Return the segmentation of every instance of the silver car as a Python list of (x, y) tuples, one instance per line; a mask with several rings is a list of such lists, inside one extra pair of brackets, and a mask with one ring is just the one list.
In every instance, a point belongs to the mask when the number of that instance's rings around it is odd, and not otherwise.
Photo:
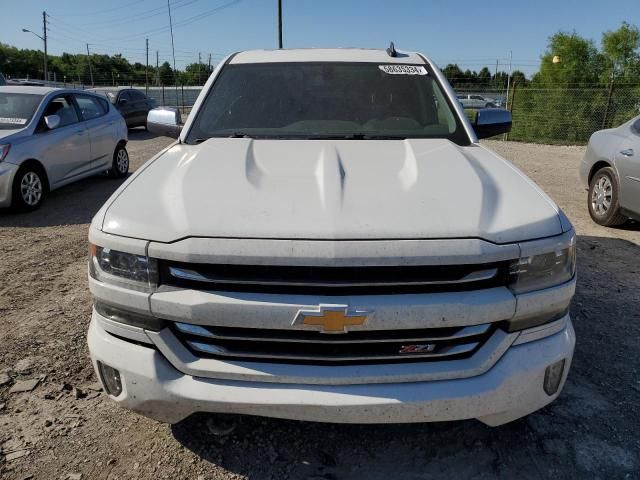
[(125, 121), (115, 107), (102, 96), (77, 90), (31, 87), (2, 86), (0, 90), (0, 207), (13, 207), (20, 210), (32, 210), (39, 207), (49, 191), (83, 178), (106, 171), (114, 178), (126, 176), (129, 168), (129, 157), (125, 147), (128, 139)]
[(487, 97), (477, 94), (470, 94), (458, 93), (457, 98), (464, 108), (493, 108), (497, 106), (497, 103), (495, 99)]
[(588, 207), (590, 215), (595, 222), (604, 226), (613, 226), (623, 224), (629, 217), (640, 221), (640, 115), (616, 128), (598, 131), (591, 136), (580, 170), (581, 180), (588, 189)]

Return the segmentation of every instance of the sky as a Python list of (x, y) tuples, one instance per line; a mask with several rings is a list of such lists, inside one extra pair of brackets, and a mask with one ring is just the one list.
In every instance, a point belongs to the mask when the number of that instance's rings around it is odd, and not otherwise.
[[(514, 67), (530, 75), (537, 70), (549, 36), (558, 31), (575, 31), (599, 45), (602, 31), (617, 29), (623, 20), (640, 26), (640, 0), (501, 0), (465, 1), (421, 0), (283, 0), (283, 39), (285, 47), (351, 47), (384, 48), (393, 40), (398, 50), (421, 51), (442, 67), (448, 63), (456, 63), (464, 69), (479, 70), (485, 65), (494, 71), (497, 60), (500, 70), (507, 70), (511, 51)], [(25, 0), (18, 5), (16, 0), (2, 0), (4, 4), (0, 42), (23, 48), (42, 49), (42, 41), (30, 33), (21, 32), (24, 27), (42, 35), (42, 11), (47, 10), (49, 25), (49, 50), (50, 54), (86, 53), (86, 43), (92, 53), (121, 53), (132, 62), (145, 63), (145, 38), (149, 38), (149, 62), (155, 63), (155, 51), (159, 52), (160, 63), (171, 60), (171, 41), (166, 0)], [(173, 18), (176, 64), (179, 69), (201, 57), (206, 64), (210, 53), (214, 65), (228, 53), (249, 49), (277, 48), (277, 0), (170, 0)]]

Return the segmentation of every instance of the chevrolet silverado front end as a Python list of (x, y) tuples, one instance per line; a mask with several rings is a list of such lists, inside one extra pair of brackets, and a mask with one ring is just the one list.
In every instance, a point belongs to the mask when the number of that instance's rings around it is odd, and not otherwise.
[(358, 423), (419, 422), (476, 418), (489, 425), (499, 425), (535, 411), (557, 398), (569, 371), (575, 340), (568, 307), (575, 290), (575, 233), (569, 221), (553, 202), (515, 167), (478, 143), (476, 134), (439, 70), (420, 54), (393, 55), (386, 51), (348, 49), (241, 52), (226, 59), (209, 79), (176, 143), (163, 150), (128, 179), (95, 216), (90, 229), (89, 285), (95, 301), (88, 339), (92, 360), (108, 394), (121, 405), (161, 421), (175, 423), (196, 412), (223, 412), (317, 421)]

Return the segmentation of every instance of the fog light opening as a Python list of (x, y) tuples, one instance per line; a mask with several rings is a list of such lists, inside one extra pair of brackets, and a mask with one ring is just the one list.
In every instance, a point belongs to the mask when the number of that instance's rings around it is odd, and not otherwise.
[(565, 359), (560, 361), (553, 364), (546, 368), (543, 387), (545, 392), (549, 395), (553, 395), (557, 392), (563, 376), (564, 367), (565, 363)]
[(115, 397), (119, 396), (122, 392), (122, 383), (120, 374), (118, 370), (109, 366), (99, 361), (97, 363), (100, 376), (104, 387), (107, 393)]

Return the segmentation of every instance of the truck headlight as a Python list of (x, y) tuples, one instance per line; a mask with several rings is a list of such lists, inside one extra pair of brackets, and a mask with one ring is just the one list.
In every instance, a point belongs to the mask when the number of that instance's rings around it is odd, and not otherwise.
[(557, 246), (554, 250), (521, 258), (512, 262), (510, 266), (510, 276), (509, 287), (515, 294), (519, 294), (547, 288), (562, 284), (572, 279), (576, 270), (576, 253), (575, 236), (571, 236), (566, 244)]
[(132, 254), (90, 244), (89, 253), (89, 272), (91, 277), (102, 282), (140, 291), (151, 292), (158, 286), (158, 271), (157, 260), (142, 255)]

